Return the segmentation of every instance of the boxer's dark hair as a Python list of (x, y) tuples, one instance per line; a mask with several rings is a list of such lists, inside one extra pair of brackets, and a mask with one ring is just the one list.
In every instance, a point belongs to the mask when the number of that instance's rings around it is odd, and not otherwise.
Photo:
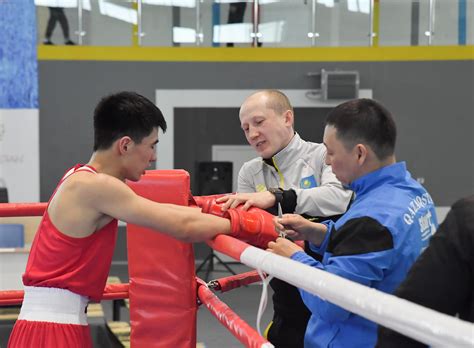
[(379, 160), (383, 160), (394, 154), (396, 141), (396, 125), (390, 112), (383, 106), (379, 103), (371, 99), (356, 99), (340, 104), (328, 114), (325, 125), (332, 126), (336, 129), (336, 136), (345, 145), (348, 150), (352, 149), (356, 144), (361, 143), (368, 145), (376, 155)]
[(107, 149), (118, 139), (124, 136), (129, 136), (134, 142), (139, 143), (146, 137), (156, 128), (161, 128), (164, 133), (166, 131), (167, 125), (163, 115), (159, 108), (148, 99), (141, 95), (134, 92), (126, 92), (126, 91), (109, 95), (103, 98), (98, 104), (94, 112), (94, 151)]

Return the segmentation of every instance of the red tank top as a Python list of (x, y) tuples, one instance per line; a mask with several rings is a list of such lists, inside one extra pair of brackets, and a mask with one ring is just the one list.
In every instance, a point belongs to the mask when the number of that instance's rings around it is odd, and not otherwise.
[[(111, 263), (117, 235), (117, 220), (115, 219), (89, 236), (82, 238), (77, 238), (66, 235), (57, 229), (53, 224), (46, 210), (34, 239), (23, 278), (23, 284), (27, 286), (52, 287), (66, 289), (96, 301), (100, 300), (105, 286)], [(78, 164), (67, 172), (61, 180), (52, 196), (51, 200), (59, 187), (68, 177), (78, 171), (90, 171), (92, 176), (96, 172), (94, 168)]]

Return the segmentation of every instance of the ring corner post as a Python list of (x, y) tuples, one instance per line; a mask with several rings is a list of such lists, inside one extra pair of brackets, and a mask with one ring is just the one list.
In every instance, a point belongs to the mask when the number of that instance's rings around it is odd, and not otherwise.
[[(130, 319), (131, 329), (130, 342), (133, 347), (196, 347), (196, 321), (197, 311), (194, 254), (192, 244), (179, 241), (166, 235), (153, 230), (132, 224), (127, 224), (127, 242), (130, 284)], [(137, 182), (127, 182), (133, 191), (146, 198), (161, 203), (169, 203), (187, 206), (190, 189), (190, 181), (189, 174), (183, 170), (155, 170), (149, 171)]]

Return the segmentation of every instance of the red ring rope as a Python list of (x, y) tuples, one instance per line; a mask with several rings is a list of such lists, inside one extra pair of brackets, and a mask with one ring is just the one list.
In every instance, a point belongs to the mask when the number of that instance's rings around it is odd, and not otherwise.
[(258, 334), (259, 333), (243, 320), (224, 303), (218, 299), (216, 295), (207, 287), (202, 285), (198, 287), (198, 296), (201, 301), (218, 320), (246, 347), (252, 348), (261, 347), (265, 344), (269, 344), (267, 340)]
[(47, 208), (47, 203), (0, 203), (0, 217), (12, 217), (33, 216), (42, 216)]
[[(107, 284), (104, 290), (102, 299), (106, 300), (125, 299), (129, 297), (129, 283), (124, 283), (126, 284), (120, 283), (122, 284)], [(24, 292), (23, 290), (4, 290), (0, 292), (0, 306), (19, 305), (23, 302)]]

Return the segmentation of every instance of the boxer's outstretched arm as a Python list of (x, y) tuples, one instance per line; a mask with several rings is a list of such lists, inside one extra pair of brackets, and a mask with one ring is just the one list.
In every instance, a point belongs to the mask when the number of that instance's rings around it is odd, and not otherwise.
[(167, 204), (157, 203), (135, 194), (124, 182), (107, 175), (100, 174), (89, 177), (88, 183), (81, 191), (85, 199), (84, 203), (92, 207), (100, 213), (127, 222), (151, 228), (159, 231), (181, 240), (191, 242), (207, 240), (221, 233), (228, 234), (230, 230), (230, 224), (228, 220), (211, 215), (201, 213), (199, 209)]

